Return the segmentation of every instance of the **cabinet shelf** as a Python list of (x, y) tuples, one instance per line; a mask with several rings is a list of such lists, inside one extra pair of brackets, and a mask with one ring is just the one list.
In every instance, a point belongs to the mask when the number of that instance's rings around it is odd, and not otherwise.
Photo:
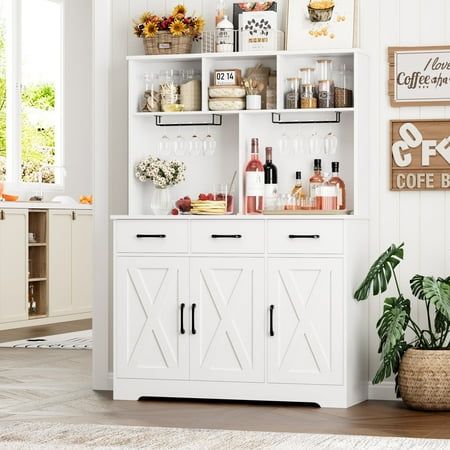
[(28, 243), (28, 246), (31, 247), (43, 247), (47, 246), (47, 243)]
[(34, 278), (29, 278), (28, 281), (29, 283), (38, 282), (43, 282), (47, 281), (47, 278), (45, 277), (36, 277)]
[(32, 315), (34, 314), (29, 314), (28, 316), (29, 320), (32, 320), (46, 318), (48, 317), (48, 314), (40, 314)]

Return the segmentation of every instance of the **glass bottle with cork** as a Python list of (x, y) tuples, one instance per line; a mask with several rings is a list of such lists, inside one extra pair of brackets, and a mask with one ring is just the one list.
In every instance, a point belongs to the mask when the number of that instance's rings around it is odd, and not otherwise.
[(321, 159), (314, 159), (314, 172), (312, 176), (311, 176), (309, 180), (310, 186), (310, 195), (311, 199), (315, 199), (317, 195), (317, 188), (321, 186), (323, 184), (324, 180), (324, 179), (322, 175), (322, 163)]
[(297, 77), (291, 77), (287, 78), (286, 82), (285, 105), (285, 109), (298, 109), (300, 106), (300, 93), (301, 79)]
[(291, 195), (295, 198), (296, 202), (296, 209), (300, 209), (304, 202), (304, 200), (306, 196), (303, 186), (302, 179), (302, 175), (301, 171), (297, 171), (296, 174), (296, 180), (291, 192)]
[(251, 154), (249, 162), (247, 164), (245, 171), (245, 190), (246, 194), (245, 203), (245, 214), (261, 214), (263, 210), (264, 188), (264, 167), (259, 158), (259, 138), (252, 138), (251, 143)]
[(339, 162), (332, 162), (332, 176), (329, 182), (336, 187), (337, 195), (337, 209), (342, 210), (346, 210), (346, 189), (344, 181), (339, 177)]

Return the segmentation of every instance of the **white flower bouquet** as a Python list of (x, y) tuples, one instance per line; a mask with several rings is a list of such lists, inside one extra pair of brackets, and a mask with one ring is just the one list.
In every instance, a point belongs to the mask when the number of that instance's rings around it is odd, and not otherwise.
[(185, 176), (186, 166), (183, 162), (176, 160), (167, 161), (153, 156), (148, 156), (147, 158), (139, 162), (136, 166), (135, 176), (139, 181), (144, 182), (151, 180), (156, 188), (164, 189), (170, 186), (173, 186), (185, 180)]

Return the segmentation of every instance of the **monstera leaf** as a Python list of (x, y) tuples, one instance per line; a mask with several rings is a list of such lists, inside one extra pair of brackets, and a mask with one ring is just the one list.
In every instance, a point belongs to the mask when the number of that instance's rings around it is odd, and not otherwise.
[(426, 299), (424, 291), (423, 284), (425, 277), (421, 275), (415, 275), (410, 281), (410, 285), (413, 295), (419, 299), (423, 300), (427, 300)]
[(385, 299), (383, 313), (377, 324), (378, 334), (380, 341), (378, 352), (384, 354), (389, 354), (392, 348), (396, 347), (397, 343), (404, 340), (404, 336), (410, 317), (410, 301), (402, 296), (398, 298), (393, 298), (395, 297)]
[(440, 278), (436, 280), (432, 277), (425, 277), (423, 280), (423, 293), (426, 299), (432, 303), (433, 303), (437, 311), (443, 315), (450, 322), (450, 284), (447, 280)]
[(372, 288), (372, 294), (377, 295), (386, 291), (394, 270), (399, 263), (403, 260), (404, 252), (403, 248), (404, 242), (399, 246), (392, 244), (374, 263), (371, 267), (365, 279), (355, 293), (354, 298), (359, 301), (365, 300), (369, 297), (371, 288)]
[(391, 347), (389, 351), (382, 354), (381, 363), (379, 368), (372, 382), (375, 384), (381, 383), (384, 380), (394, 374), (398, 373), (400, 365), (401, 359), (406, 351), (409, 347), (407, 343), (403, 340), (397, 342), (395, 346)]

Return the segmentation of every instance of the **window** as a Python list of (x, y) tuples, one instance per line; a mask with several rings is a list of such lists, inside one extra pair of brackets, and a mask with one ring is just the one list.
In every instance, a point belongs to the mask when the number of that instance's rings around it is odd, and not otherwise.
[(61, 144), (62, 116), (61, 102), (62, 54), (62, 0), (0, 0), (0, 179), (15, 183), (34, 183), (41, 182), (53, 185), (63, 183), (58, 169), (62, 164)]

